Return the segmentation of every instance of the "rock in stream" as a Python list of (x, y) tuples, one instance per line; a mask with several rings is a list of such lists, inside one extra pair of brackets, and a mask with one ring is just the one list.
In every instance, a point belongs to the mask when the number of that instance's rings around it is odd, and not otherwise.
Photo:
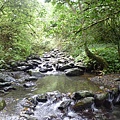
[[(78, 92), (70, 93), (62, 93), (58, 91), (48, 92), (44, 94), (39, 94), (24, 98), (22, 101), (21, 105), (22, 109), (19, 115), (19, 119), (17, 120), (98, 120), (103, 119), (105, 120), (114, 119), (114, 117), (110, 115), (106, 114), (108, 113), (108, 109), (113, 110), (113, 106), (116, 105), (120, 105), (120, 88), (119, 86), (117, 90), (103, 91), (105, 90), (95, 93), (94, 93), (88, 90), (76, 91)], [(56, 75), (64, 74), (68, 76), (80, 76), (84, 74), (86, 68), (83, 63), (84, 62), (80, 61), (77, 63), (75, 61), (71, 56), (67, 56), (64, 52), (60, 52), (60, 51), (56, 49), (49, 52), (47, 52), (41, 57), (37, 55), (34, 55), (27, 57), (25, 61), (11, 62), (9, 65), (9, 69), (6, 71), (2, 71), (0, 74), (0, 93), (4, 93), (9, 91), (10, 90), (16, 90), (17, 93), (17, 86), (24, 86), (26, 90), (27, 89), (28, 89), (35, 86), (36, 85), (36, 81), (41, 79), (42, 78), (47, 75)], [(3, 110), (6, 105), (6, 103), (1, 97), (0, 99), (0, 110)], [(118, 79), (114, 81), (119, 81), (119, 79)]]

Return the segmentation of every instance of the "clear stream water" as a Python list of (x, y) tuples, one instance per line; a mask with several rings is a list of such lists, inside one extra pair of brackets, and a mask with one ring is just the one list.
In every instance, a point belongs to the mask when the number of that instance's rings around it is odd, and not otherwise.
[[(32, 88), (27, 88), (27, 89), (21, 86), (22, 87), (18, 86), (17, 89), (18, 90), (12, 91), (10, 93), (3, 96), (2, 96), (6, 101), (7, 105), (5, 109), (1, 111), (0, 112), (0, 120), (19, 120), (19, 115), (21, 108), (22, 110), (21, 103), (22, 99), (26, 97), (32, 96), (32, 95), (44, 93), (49, 92), (55, 91), (57, 90), (63, 93), (72, 93), (81, 90), (90, 90), (94, 92), (96, 92), (100, 90), (98, 85), (93, 84), (90, 80), (89, 82), (89, 78), (93, 76), (94, 75), (85, 74), (85, 75), (77, 77), (68, 77), (64, 75), (54, 75), (46, 76), (40, 79), (36, 82), (36, 86), (35, 86)], [(119, 107), (116, 107), (114, 113), (114, 115), (119, 116), (115, 118), (117, 119), (115, 120), (120, 120), (120, 117), (118, 113), (119, 113), (120, 109)], [(45, 114), (48, 114), (46, 111)], [(44, 108), (43, 106), (42, 111)], [(41, 118), (40, 120), (42, 120)]]
[(75, 92), (81, 90), (89, 90), (94, 91), (94, 92), (99, 90), (99, 87), (91, 82), (91, 81), (88, 80), (92, 75), (87, 74), (79, 77), (68, 77), (64, 75), (56, 76), (58, 75), (47, 76), (43, 78), (38, 81), (37, 82), (36, 90), (33, 92), (36, 94), (38, 94), (57, 90), (61, 92), (66, 93), (71, 92), (69, 93)]

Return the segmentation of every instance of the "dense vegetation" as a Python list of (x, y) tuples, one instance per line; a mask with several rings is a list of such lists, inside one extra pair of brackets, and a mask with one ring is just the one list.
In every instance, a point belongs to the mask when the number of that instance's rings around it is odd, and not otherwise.
[[(42, 38), (42, 28), (40, 28), (44, 25), (42, 21), (41, 20), (42, 16), (46, 14), (45, 10), (42, 5), (41, 5), (35, 0), (12, 0), (0, 0), (0, 54), (1, 52), (0, 57), (1, 58), (0, 63), (2, 63), (11, 60), (17, 60), (22, 59), (32, 53), (35, 47), (40, 41)], [(39, 28), (38, 26), (39, 24)]]
[(88, 70), (96, 70), (98, 69), (103, 70), (108, 73), (115, 72), (120, 72), (120, 10), (119, 8), (120, 4), (120, 0), (46, 0), (44, 6), (36, 0), (0, 0), (0, 57), (0, 61), (1, 67), (9, 61), (18, 60), (23, 59), (31, 54), (40, 54), (44, 50), (48, 50), (54, 48), (58, 48), (64, 51), (69, 52), (72, 56), (76, 58), (76, 61), (82, 59), (88, 67)]

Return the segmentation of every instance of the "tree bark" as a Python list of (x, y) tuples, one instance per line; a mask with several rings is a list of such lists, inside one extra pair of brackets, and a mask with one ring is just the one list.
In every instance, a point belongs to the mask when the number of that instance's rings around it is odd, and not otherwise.
[[(85, 30), (86, 30), (92, 27), (97, 24), (105, 21), (111, 18), (112, 15), (108, 15), (110, 16), (105, 17), (107, 18), (101, 19), (83, 28), (81, 28), (74, 33), (77, 34), (82, 31)], [(119, 11), (115, 12), (114, 13), (113, 15), (120, 13), (120, 9)]]
[(100, 64), (98, 65), (100, 65), (102, 69), (107, 69), (108, 65), (108, 64), (105, 59), (104, 59), (101, 57), (94, 54), (88, 49), (87, 42), (85, 42), (85, 52), (87, 56), (91, 59), (96, 61), (96, 62)]

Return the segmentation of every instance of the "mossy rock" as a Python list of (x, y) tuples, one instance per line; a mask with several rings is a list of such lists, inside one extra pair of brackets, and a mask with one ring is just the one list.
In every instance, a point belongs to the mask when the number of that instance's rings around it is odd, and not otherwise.
[(84, 90), (80, 90), (82, 91), (78, 91), (73, 94), (73, 99), (78, 100), (82, 99), (86, 97), (94, 97), (94, 93), (90, 91)]
[(93, 103), (94, 99), (93, 97), (85, 97), (87, 98), (83, 98), (83, 99), (78, 101), (73, 107), (73, 110), (76, 111), (80, 111), (85, 109), (90, 108)]
[(95, 97), (95, 99), (100, 100), (105, 100), (107, 97), (108, 93), (106, 92), (104, 93), (96, 94)]
[(96, 107), (101, 107), (105, 101), (108, 97), (108, 93), (106, 92), (104, 93), (96, 94), (94, 98), (95, 98), (94, 102), (95, 102)]
[(4, 109), (6, 105), (5, 99), (4, 101), (1, 97), (0, 99), (0, 111)]

